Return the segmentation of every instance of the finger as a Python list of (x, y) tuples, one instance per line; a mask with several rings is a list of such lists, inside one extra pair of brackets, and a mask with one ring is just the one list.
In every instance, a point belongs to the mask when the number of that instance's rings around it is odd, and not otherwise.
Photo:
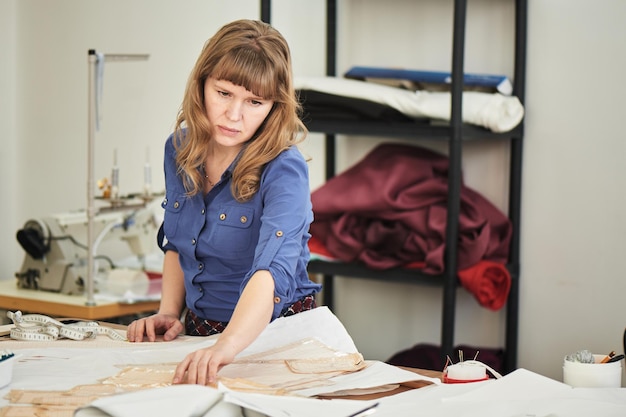
[(199, 370), (198, 361), (194, 357), (198, 355), (198, 351), (191, 355), (191, 357), (186, 367), (187, 371), (187, 374), (185, 379), (186, 383), (190, 384), (194, 384), (198, 383), (198, 374)]
[[(206, 385), (207, 381), (207, 376), (209, 365), (210, 360), (210, 356), (207, 358), (206, 353), (200, 355), (195, 359), (198, 359), (194, 362), (195, 370), (195, 377), (192, 383), (195, 383), (199, 385)], [(189, 376), (187, 380), (192, 380)]]
[(133, 322), (129, 324), (126, 330), (126, 337), (128, 341), (133, 342), (134, 342), (134, 336), (133, 332), (134, 326), (134, 322)]
[(165, 341), (169, 341), (174, 339), (181, 333), (183, 329), (183, 324), (179, 321), (177, 321), (173, 323), (173, 324), (165, 333), (163, 336), (163, 340)]
[[(185, 383), (184, 378), (186, 372), (188, 372), (188, 368), (190, 363), (189, 355), (183, 361), (178, 364), (175, 370), (175, 371), (172, 382), (174, 384), (180, 384)], [(189, 377), (186, 378), (189, 379)]]
[(208, 384), (215, 384), (217, 380), (217, 374), (221, 366), (221, 364), (219, 361), (211, 360), (208, 365), (208, 369), (206, 373), (208, 381)]
[(143, 342), (143, 324), (142, 320), (137, 320), (130, 324), (127, 333), (127, 337), (130, 342)]
[(146, 319), (144, 323), (145, 323), (145, 329), (142, 329), (142, 335), (145, 331), (146, 338), (147, 336), (148, 341), (153, 342), (156, 340), (156, 335), (154, 321), (149, 319)]

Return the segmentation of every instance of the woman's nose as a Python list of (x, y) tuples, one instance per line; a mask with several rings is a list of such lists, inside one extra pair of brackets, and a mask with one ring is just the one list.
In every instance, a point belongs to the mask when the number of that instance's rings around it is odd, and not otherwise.
[(233, 121), (237, 121), (241, 119), (242, 115), (242, 103), (237, 100), (232, 100), (229, 105), (227, 109), (226, 115), (229, 119)]

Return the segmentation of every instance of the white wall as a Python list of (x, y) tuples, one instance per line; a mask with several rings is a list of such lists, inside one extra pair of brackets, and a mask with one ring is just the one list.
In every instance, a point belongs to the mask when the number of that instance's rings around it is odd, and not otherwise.
[(571, 2), (551, 0), (531, 3), (529, 11), (528, 108), (525, 148), (523, 209), (520, 364), (529, 368), (549, 371), (553, 375), (560, 375), (559, 357), (581, 347), (601, 352), (621, 349), (621, 337), (626, 326), (625, 279), (626, 259), (624, 255), (626, 232), (624, 209), (626, 205), (626, 143), (623, 129), (625, 84), (621, 81), (626, 70), (626, 56), (621, 45), (626, 41), (626, 27), (623, 23), (626, 12), (626, 2), (614, 0)]
[(5, 200), (0, 211), (0, 261), (0, 275), (7, 278), (12, 277), (15, 270), (15, 260), (21, 256), (23, 252), (16, 244), (15, 237), (16, 225), (19, 220), (17, 215), (18, 199), (18, 183), (14, 179), (18, 168), (17, 153), (17, 139), (15, 102), (16, 92), (15, 86), (16, 68), (16, 26), (15, 22), (16, 0), (0, 0), (0, 128), (3, 137), (0, 141), (2, 148), (0, 155), (0, 195), (5, 196)]
[[(526, 136), (524, 157), (519, 365), (560, 380), (562, 355), (585, 347), (601, 353), (619, 349), (624, 328), (626, 281), (620, 276), (626, 268), (623, 252), (626, 224), (621, 212), (625, 206), (626, 170), (620, 160), (626, 155), (621, 119), (626, 88), (620, 81), (626, 69), (624, 53), (626, 4), (620, 0), (581, 1), (547, 0), (530, 4), (529, 15)], [(126, 0), (0, 0), (0, 124), (4, 136), (0, 158), (0, 192), (5, 199), (0, 212), (0, 276), (10, 280), (20, 265), (22, 252), (14, 238), (16, 230), (29, 218), (84, 207), (86, 198), (87, 76), (87, 50), (93, 48), (106, 53), (150, 53), (147, 63), (107, 63), (104, 79), (103, 126), (97, 137), (96, 178), (109, 176), (114, 148), (118, 150), (123, 193), (141, 188), (143, 163), (148, 148), (156, 188), (163, 186), (160, 173), (163, 142), (173, 124), (189, 70), (205, 40), (221, 25), (236, 18), (258, 18), (258, 0), (222, 1)], [(345, 0), (341, 3), (339, 72), (358, 64), (418, 67), (449, 69), (451, 8), (441, 0), (408, 1)], [(439, 343), (441, 289), (343, 278), (337, 282), (337, 312), (366, 358), (383, 359), (418, 342)], [(466, 70), (512, 73), (512, 1), (470, 0)], [(290, 41), (297, 75), (323, 75), (323, 2), (274, 0), (273, 22)], [(504, 209), (507, 199), (507, 146), (480, 142), (464, 147), (466, 181)], [(503, 343), (503, 314), (483, 310), (466, 291), (458, 290), (456, 342), (496, 347)], [(379, 139), (353, 138), (340, 142), (339, 166), (345, 167), (366, 153)], [(311, 172), (313, 188), (322, 184), (323, 176), (320, 135), (312, 135), (305, 148), (313, 157)], [(440, 148), (435, 142), (424, 145)]]

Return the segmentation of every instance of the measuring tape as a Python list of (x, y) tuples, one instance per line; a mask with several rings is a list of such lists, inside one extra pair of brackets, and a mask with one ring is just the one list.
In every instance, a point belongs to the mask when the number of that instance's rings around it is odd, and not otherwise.
[(39, 314), (24, 314), (20, 311), (12, 312), (8, 310), (7, 315), (13, 322), (15, 326), (10, 332), (11, 339), (26, 341), (53, 341), (61, 338), (65, 338), (73, 340), (82, 340), (94, 338), (98, 335), (106, 335), (113, 340), (126, 341), (127, 339), (113, 329), (105, 326), (101, 326), (96, 322), (88, 322), (84, 321), (68, 324), (66, 324), (47, 316)]

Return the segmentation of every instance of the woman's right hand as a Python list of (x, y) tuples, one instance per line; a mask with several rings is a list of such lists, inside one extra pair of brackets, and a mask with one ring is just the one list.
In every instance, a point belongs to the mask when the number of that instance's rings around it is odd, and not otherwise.
[(156, 335), (163, 335), (163, 341), (170, 341), (176, 338), (184, 330), (184, 326), (181, 321), (177, 317), (165, 314), (158, 313), (153, 315), (133, 321), (127, 328), (127, 337), (130, 342), (142, 342), (145, 336), (147, 341), (152, 342), (156, 341)]

